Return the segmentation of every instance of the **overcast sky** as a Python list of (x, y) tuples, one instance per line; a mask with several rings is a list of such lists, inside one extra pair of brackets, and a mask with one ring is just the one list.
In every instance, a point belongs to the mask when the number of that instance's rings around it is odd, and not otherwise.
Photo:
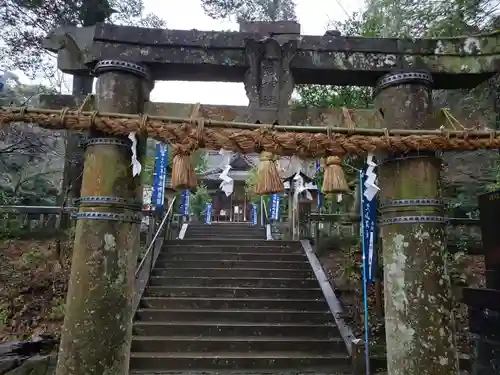
[[(247, 105), (248, 101), (242, 83), (193, 82), (164, 81), (157, 82), (150, 100), (160, 102), (176, 102), (212, 104)], [(146, 10), (154, 12), (165, 19), (169, 28), (178, 29), (221, 30), (238, 30), (238, 25), (234, 22), (214, 20), (205, 15), (200, 4), (200, 0), (145, 0)], [(301, 28), (301, 33), (311, 35), (323, 35), (327, 29), (328, 23), (332, 20), (343, 20), (347, 17), (346, 13), (351, 13), (360, 9), (363, 5), (363, 0), (315, 0), (296, 0), (296, 11)], [(168, 6), (164, 5), (168, 2)]]
[[(209, 104), (247, 105), (247, 100), (242, 82), (238, 83), (157, 81), (150, 100), (159, 102), (196, 103)], [(199, 0), (144, 0), (146, 12), (153, 12), (166, 21), (168, 28), (173, 29), (224, 30), (238, 30), (237, 22), (214, 20), (204, 14)], [(348, 14), (361, 9), (364, 4), (363, 0), (295, 0), (298, 20), (301, 25), (301, 33), (309, 35), (323, 35), (332, 20), (345, 20)], [(66, 90), (71, 91), (71, 80), (69, 75), (66, 80)], [(21, 81), (28, 83), (28, 79), (20, 73)]]

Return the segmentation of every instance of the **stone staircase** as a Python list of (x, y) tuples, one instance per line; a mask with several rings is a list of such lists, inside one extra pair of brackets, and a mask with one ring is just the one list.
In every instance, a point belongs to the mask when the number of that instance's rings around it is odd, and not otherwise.
[(130, 365), (132, 373), (170, 373), (177, 371), (193, 374), (234, 370), (273, 374), (296, 373), (349, 373), (350, 363), (346, 348), (316, 279), (299, 242), (265, 241), (265, 228), (241, 224), (189, 225), (185, 239), (168, 242), (158, 259), (136, 315)]

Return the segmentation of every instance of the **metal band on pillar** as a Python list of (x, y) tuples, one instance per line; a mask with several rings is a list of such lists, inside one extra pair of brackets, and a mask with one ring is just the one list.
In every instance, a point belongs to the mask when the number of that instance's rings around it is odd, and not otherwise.
[(410, 207), (414, 206), (435, 207), (439, 207), (443, 208), (444, 204), (443, 200), (439, 199), (419, 198), (414, 199), (405, 199), (391, 200), (385, 201), (380, 203), (379, 208), (381, 210), (396, 207)]
[[(396, 70), (381, 77), (377, 82), (372, 93), (374, 98), (384, 90), (394, 86), (407, 85), (415, 85), (426, 86), (430, 90), (434, 82), (432, 76), (429, 72), (423, 70), (407, 71)], [(414, 150), (401, 154), (381, 154), (377, 155), (378, 165), (381, 166), (388, 163), (411, 159), (431, 158), (435, 157), (435, 151), (412, 151)], [(381, 112), (382, 117), (385, 115)]]
[(134, 63), (121, 60), (105, 60), (99, 61), (96, 65), (94, 69), (94, 74), (97, 78), (102, 74), (112, 72), (116, 72), (129, 73), (134, 75), (140, 78), (144, 79), (147, 86), (145, 89), (146, 95), (149, 99), (149, 93), (154, 87), (154, 81), (151, 74), (150, 70), (145, 66)]
[(432, 76), (429, 72), (425, 71), (416, 71), (412, 72), (402, 71), (394, 71), (382, 77), (378, 80), (374, 89), (373, 96), (375, 96), (381, 91), (389, 87), (398, 85), (407, 84), (417, 84), (426, 85), (430, 88), (433, 84), (433, 80)]
[(109, 145), (127, 147), (125, 148), (130, 148), (131, 144), (131, 143), (128, 139), (124, 138), (106, 137), (95, 137), (97, 138), (92, 138), (88, 139), (84, 142), (84, 146), (85, 148), (96, 145)]
[(134, 200), (129, 200), (124, 198), (111, 196), (88, 196), (84, 197), (80, 197), (77, 201), (81, 207), (88, 206), (93, 206), (91, 207), (100, 206), (111, 206), (123, 208), (135, 211), (141, 211), (142, 207), (142, 203)]
[(151, 74), (147, 68), (138, 64), (133, 63), (120, 60), (102, 60), (97, 63), (94, 69), (94, 75), (97, 77), (102, 74), (108, 72), (125, 72), (133, 74), (137, 76), (145, 79), (151, 82)]
[(123, 214), (119, 214), (111, 212), (79, 212), (73, 215), (74, 219), (79, 220), (102, 220), (115, 221), (135, 223), (141, 223), (143, 217), (139, 214), (129, 214), (131, 215)]
[[(444, 202), (440, 199), (416, 198), (418, 199), (404, 199), (392, 200), (381, 202), (379, 207), (381, 212), (384, 213), (394, 208), (402, 208), (423, 207), (430, 208), (435, 207), (437, 212), (441, 211), (444, 206)], [(401, 216), (386, 218), (379, 220), (379, 225), (403, 224), (416, 223), (445, 223), (449, 220), (443, 216), (421, 215), (409, 215), (407, 216)]]

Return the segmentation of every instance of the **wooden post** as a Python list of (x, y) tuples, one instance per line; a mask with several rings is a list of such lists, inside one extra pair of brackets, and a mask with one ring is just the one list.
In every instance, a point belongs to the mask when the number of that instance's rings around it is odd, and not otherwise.
[[(128, 374), (132, 327), (134, 287), (134, 277), (139, 247), (139, 239), (141, 215), (142, 188), (139, 176), (132, 176), (130, 141), (125, 137), (110, 137), (102, 133), (92, 132), (86, 146), (80, 208), (76, 216), (77, 220), (72, 265), (56, 375), (85, 375)], [(135, 64), (113, 60), (98, 62), (95, 72), (98, 77), (97, 88), (97, 110), (103, 112), (142, 113), (151, 88), (149, 74), (145, 68)], [(137, 150), (139, 161), (144, 149), (140, 144)]]
[(352, 371), (354, 375), (366, 375), (366, 371), (365, 348), (365, 342), (361, 339), (356, 339), (352, 341), (352, 350), (351, 355), (352, 367)]
[(463, 288), (463, 300), (468, 306), (468, 314), (471, 338), (471, 375), (489, 375), (498, 373), (500, 357), (500, 240), (498, 234), (500, 227), (496, 219), (500, 205), (500, 191), (495, 191), (479, 196), (479, 207), (483, 249), (485, 264), (486, 288)]
[[(385, 311), (388, 375), (456, 375), (458, 371), (458, 360), (451, 306), (450, 280), (446, 270), (444, 256), (446, 249), (445, 222), (439, 180), (442, 161), (433, 153), (414, 152), (403, 155), (391, 154), (379, 159), (380, 205), (382, 214), (380, 223), (383, 248)], [(422, 129), (437, 128), (431, 123), (432, 105), (431, 92), (432, 76), (425, 72), (395, 72), (382, 77), (375, 88), (375, 106), (383, 117), (388, 128), (409, 129)]]

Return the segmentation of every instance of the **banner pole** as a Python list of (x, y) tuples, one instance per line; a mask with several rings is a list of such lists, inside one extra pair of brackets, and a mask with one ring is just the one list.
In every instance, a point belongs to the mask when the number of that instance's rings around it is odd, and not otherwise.
[(363, 178), (364, 172), (361, 170), (359, 170), (359, 182), (360, 186), (359, 191), (360, 197), (361, 230), (362, 230), (361, 236), (362, 240), (361, 242), (362, 246), (362, 264), (363, 278), (364, 320), (365, 342), (365, 359), (366, 375), (370, 375), (369, 350), (369, 334), (368, 330), (369, 326), (368, 306), (367, 283), (367, 269), (366, 265), (367, 257), (367, 250), (365, 244), (365, 237), (366, 233), (365, 222), (365, 215), (362, 202), (363, 202)]

